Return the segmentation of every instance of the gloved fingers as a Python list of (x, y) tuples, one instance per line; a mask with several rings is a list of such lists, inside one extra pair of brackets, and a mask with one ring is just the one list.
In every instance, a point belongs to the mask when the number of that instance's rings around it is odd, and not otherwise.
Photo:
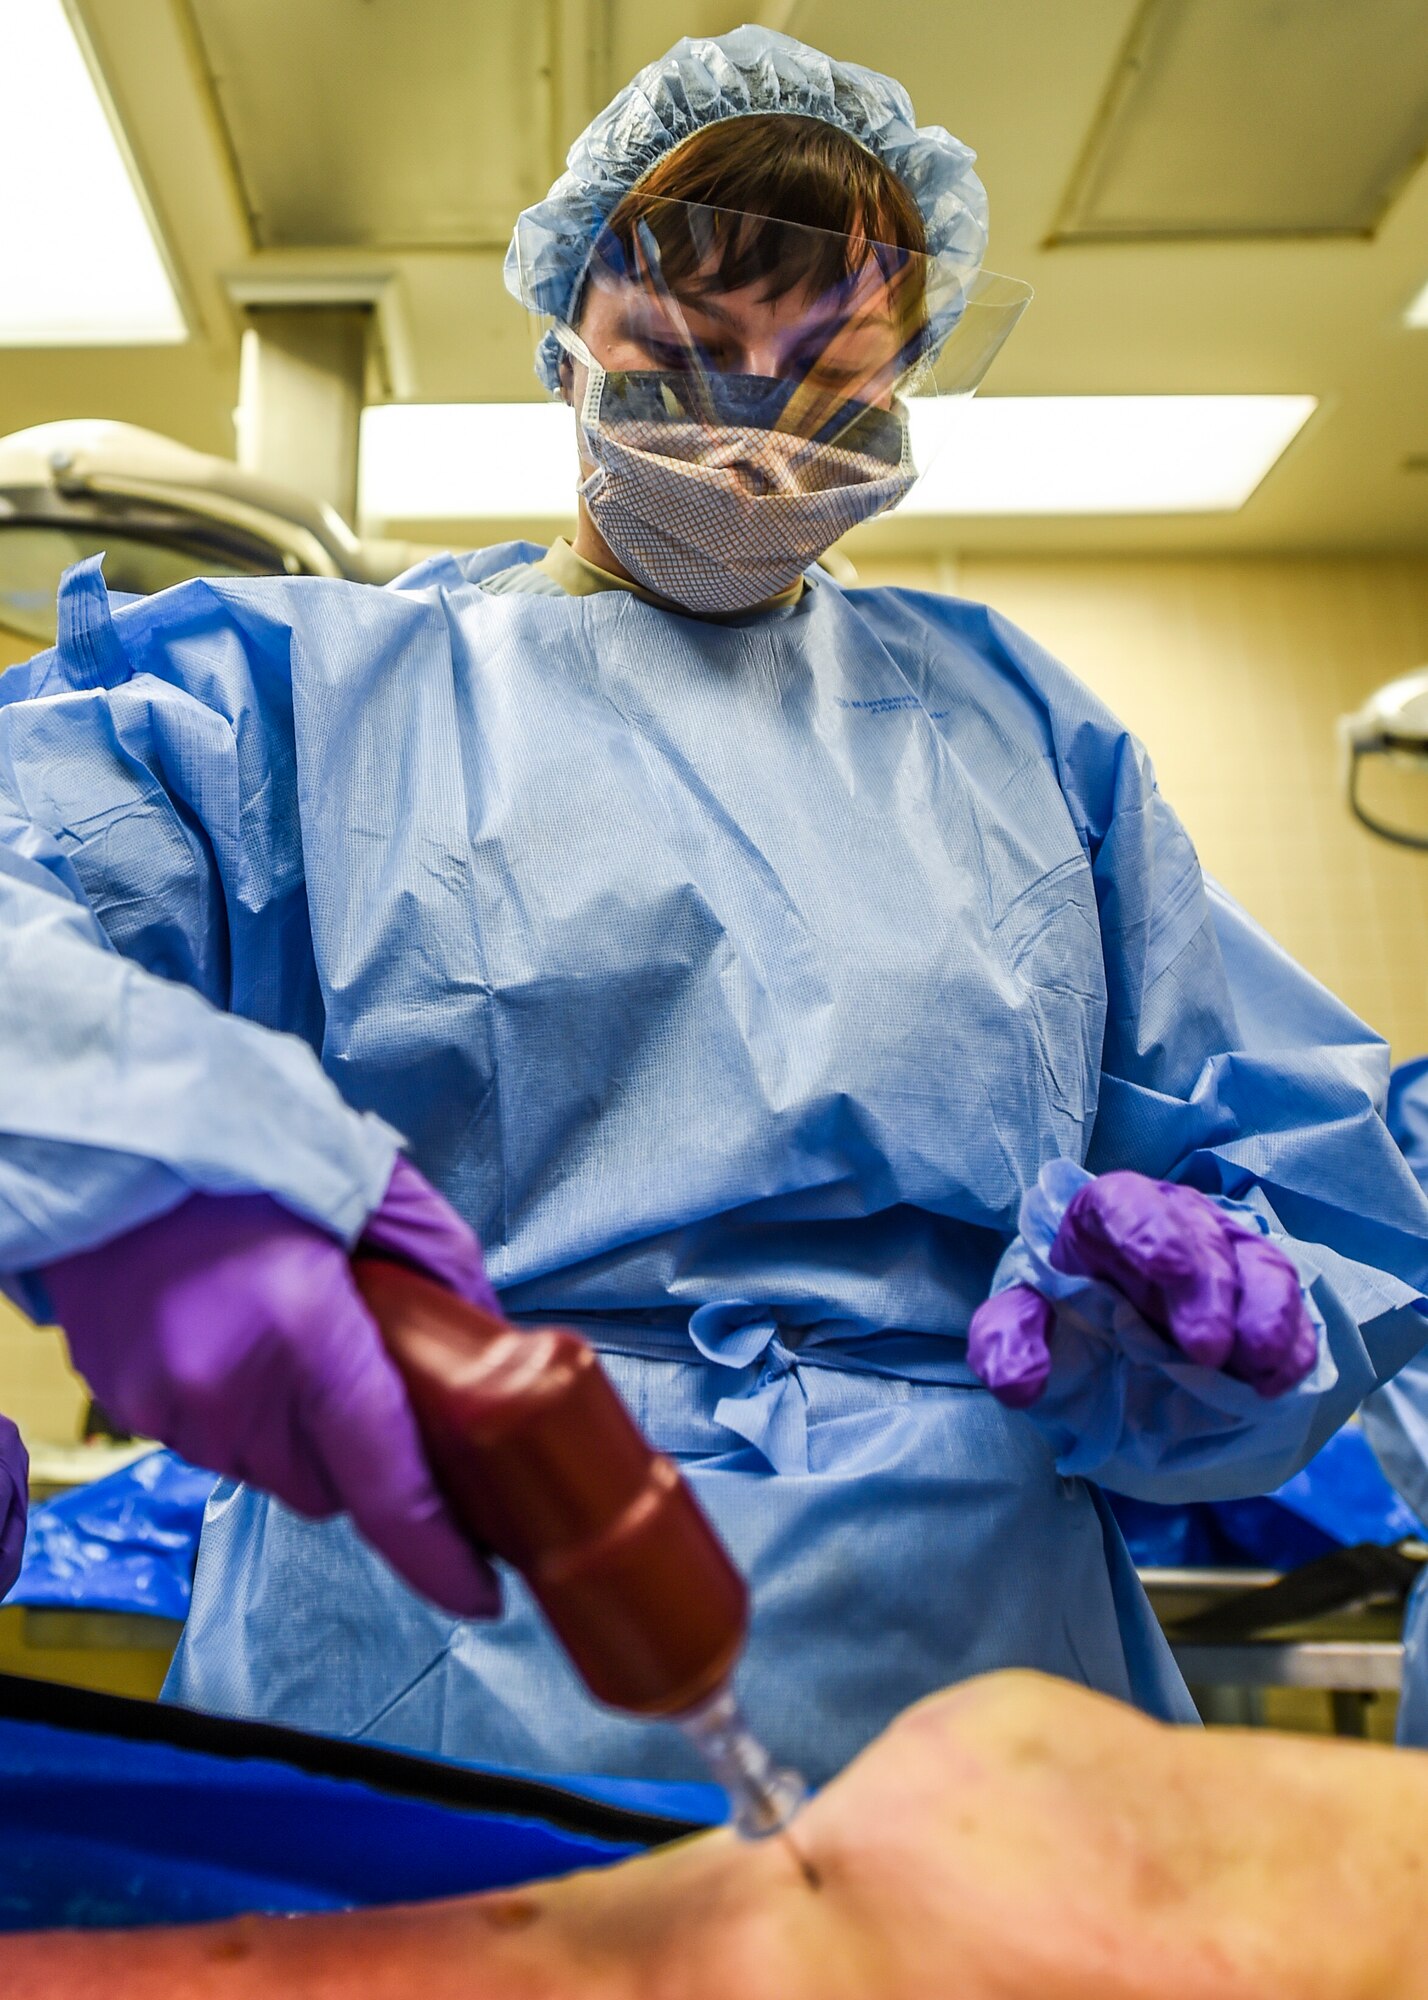
[(1104, 1174), (1078, 1191), (1068, 1206), (1050, 1254), (1053, 1266), (1068, 1273), (1093, 1277), (1112, 1285), (1198, 1365), (1225, 1370), (1268, 1396), (1283, 1394), (1312, 1371), (1318, 1352), (1317, 1334), (1303, 1302), (1296, 1271), (1284, 1253), (1257, 1232), (1242, 1225), (1195, 1189), (1159, 1182), (1129, 1171)]
[(249, 1381), (240, 1372), (217, 1384), (190, 1385), (183, 1377), (156, 1385), (146, 1401), (147, 1414), (142, 1434), (152, 1436), (194, 1464), (267, 1493), (304, 1518), (323, 1521), (344, 1511), (344, 1504), (331, 1485), (324, 1466), (314, 1458), (298, 1415), (296, 1387), (287, 1368), (275, 1372), (262, 1355), (250, 1356)]
[(168, 1212), (93, 1249), (46, 1266), (44, 1276), (76, 1367), (107, 1411), (138, 1435), (157, 1438), (193, 1462), (229, 1477), (248, 1478), (312, 1514), (323, 1511), (319, 1490), (296, 1497), (306, 1483), (301, 1466), (278, 1466), (269, 1434), (282, 1441), (288, 1401), (286, 1374), (272, 1365), (288, 1321), (300, 1320), (326, 1269), (347, 1264), (342, 1245), (264, 1196), (194, 1196)]
[(26, 1533), (28, 1489), (28, 1457), (16, 1426), (8, 1419), (0, 1417), (0, 1598), (4, 1597), (15, 1581), (20, 1569)]
[(264, 1200), (260, 1205), (237, 1199), (211, 1219), (205, 1263), (172, 1284), (167, 1297), (169, 1326), (123, 1380), (126, 1403), (114, 1411), (132, 1423), (137, 1411), (144, 1434), (155, 1436), (191, 1462), (254, 1486), (310, 1520), (328, 1519), (345, 1509), (320, 1459), (314, 1456), (303, 1428), (303, 1394), (315, 1356), (325, 1350), (329, 1300), (340, 1312), (350, 1291), (348, 1259), (340, 1244)]
[(1067, 1273), (1092, 1277), (1111, 1285), (1197, 1365), (1223, 1369), (1233, 1349), (1238, 1278), (1219, 1209), (1196, 1190), (1154, 1181), (1135, 1172), (1107, 1172), (1078, 1191), (1068, 1206), (1049, 1255), (1054, 1267)]
[(1166, 1277), (1183, 1273), (1176, 1234), (1166, 1229), (1162, 1185), (1135, 1172), (1106, 1172), (1079, 1189), (1067, 1206), (1048, 1255), (1053, 1268), (1070, 1275), (1094, 1278), (1120, 1288), (1142, 1314), (1163, 1326), (1163, 1302), (1160, 1287)]
[(1203, 1367), (1222, 1370), (1229, 1362), (1234, 1346), (1239, 1285), (1235, 1258), (1220, 1210), (1195, 1190), (1179, 1187), (1168, 1190), (1174, 1199), (1171, 1206), (1179, 1231), (1179, 1247), (1185, 1273), (1178, 1282), (1172, 1277), (1164, 1286), (1170, 1336), (1189, 1359)]
[(15, 1422), (0, 1414), (0, 1479), (8, 1472), (17, 1486), (23, 1488), (28, 1475), (29, 1462), (27, 1451)]
[(985, 1301), (973, 1314), (968, 1335), (968, 1363), (982, 1382), (1007, 1407), (1022, 1409), (1035, 1402), (1043, 1391), (1051, 1369), (1050, 1335), (1054, 1316), (1051, 1304), (1031, 1287), (1017, 1284)]
[(1312, 1371), (1318, 1357), (1318, 1334), (1304, 1302), (1297, 1270), (1279, 1247), (1261, 1235), (1231, 1230), (1226, 1237), (1237, 1267), (1239, 1290), (1236, 1336), (1228, 1372), (1252, 1385), (1265, 1398), (1280, 1396), (1294, 1387)]
[(388, 1254), (409, 1263), (482, 1310), (500, 1316), (500, 1306), (485, 1270), (479, 1239), (467, 1223), (406, 1157), (398, 1154), (384, 1198), (366, 1220), (358, 1247)]
[(310, 1440), (294, 1409), (281, 1424), (272, 1410), (237, 1440), (230, 1434), (205, 1447), (205, 1439), (181, 1424), (169, 1427), (179, 1435), (166, 1439), (184, 1458), (265, 1492), (302, 1517), (314, 1521), (328, 1520), (346, 1511), (345, 1500), (333, 1484), (320, 1457), (313, 1452)]
[(303, 1416), (309, 1446), (340, 1505), (369, 1544), (419, 1593), (459, 1618), (491, 1617), (501, 1609), (497, 1576), (462, 1533), (436, 1488), (401, 1379), (381, 1345), (380, 1334), (353, 1286), (343, 1302), (334, 1296), (330, 1340), (305, 1402)]
[(0, 1599), (4, 1598), (15, 1582), (20, 1573), (26, 1536), (27, 1514), (23, 1496), (12, 1496), (0, 1527)]

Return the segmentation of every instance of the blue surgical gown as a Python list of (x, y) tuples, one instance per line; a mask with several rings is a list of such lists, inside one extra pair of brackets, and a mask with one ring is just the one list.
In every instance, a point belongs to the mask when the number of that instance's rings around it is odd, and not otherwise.
[[(740, 1681), (755, 1727), (815, 1780), (829, 1774), (911, 1699), (982, 1668), (1037, 1666), (1182, 1718), (1192, 1711), (1099, 1488), (1173, 1499), (1254, 1491), (1283, 1480), (1421, 1340), (1428, 1210), (1381, 1123), (1384, 1046), (1206, 881), (1139, 745), (1073, 676), (985, 607), (905, 590), (845, 591), (819, 573), (793, 608), (713, 624), (616, 593), (577, 598), (482, 586), (534, 552), (512, 547), (432, 563), (385, 589), (303, 578), (197, 582), (115, 608), (92, 567), (67, 581), (59, 647), (0, 682), (0, 791), (21, 852), (20, 954), (45, 958), (52, 929), (95, 924), (122, 961), (190, 989), (209, 1011), (195, 1047), (224, 1063), (227, 1017), (299, 1038), (354, 1112), (405, 1134), (415, 1159), (478, 1228), (509, 1314), (572, 1323), (596, 1341), (642, 1426), (682, 1464), (752, 1580), (756, 1613)], [(342, 1522), (316, 1525), (226, 1483), (213, 1498), (171, 1694), (197, 1705), (526, 1768), (675, 1776), (689, 1769), (674, 1734), (621, 1721), (585, 1699), (517, 1584), (494, 1625), (456, 1624), (406, 1591)], [(1295, 1258), (1326, 1330), (1315, 1378), (1279, 1405), (1221, 1400), (1170, 1367), (1150, 1391), (1073, 1359), (1047, 1418), (1004, 1411), (969, 1375), (964, 1338), (1041, 1168), (1054, 1159), (1175, 1176), (1258, 1209)], [(102, 1227), (103, 1180), (76, 1213), (53, 1143), (85, 1141), (88, 1099), (37, 1022), (30, 1031), (41, 1082), (17, 1131), (0, 1115), (6, 1257), (17, 1270)], [(283, 1081), (236, 1062), (218, 1134), (212, 1080), (186, 1121), (153, 1036), (128, 1058), (127, 1145), (187, 1185), (283, 1122)], [(285, 1195), (320, 1215), (342, 1177), (308, 1168), (320, 1101), (304, 1075)], [(1094, 1451), (1058, 1429), (1070, 1408)]]
[[(1363, 1427), (1387, 1477), (1420, 1520), (1428, 1521), (1428, 1349), (1424, 1349), (1368, 1401), (1363, 1409)], [(1401, 1744), (1428, 1749), (1428, 1575), (1426, 1571), (1411, 1594), (1405, 1618), (1403, 1679), (1396, 1733)], [(1396, 1066), (1392, 1074), (1387, 1109), (1388, 1126), (1420, 1184), (1428, 1189), (1428, 1056)]]

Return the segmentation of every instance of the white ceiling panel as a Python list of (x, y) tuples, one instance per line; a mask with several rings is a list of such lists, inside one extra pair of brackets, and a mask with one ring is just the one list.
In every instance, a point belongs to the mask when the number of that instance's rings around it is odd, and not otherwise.
[(190, 0), (203, 53), (260, 246), (457, 247), (505, 242), (514, 213), (543, 193), (551, 177), (553, 150), (547, 8), (485, 5), (476, 0)]
[(1056, 233), (1061, 242), (1082, 239), (1370, 233), (1428, 147), (1428, 5), (1422, 0), (1147, 0), (1117, 67)]

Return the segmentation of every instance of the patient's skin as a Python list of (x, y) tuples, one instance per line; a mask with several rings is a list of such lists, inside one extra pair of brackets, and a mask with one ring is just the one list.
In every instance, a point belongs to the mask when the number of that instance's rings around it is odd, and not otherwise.
[(1000, 1674), (939, 1696), (910, 1711), (798, 1817), (796, 1835), (822, 1877), (815, 1893), (778, 1841), (748, 1847), (719, 1832), (616, 1868), (529, 1890), (393, 1910), (122, 1934), (53, 1934), (0, 1940), (0, 1993), (8, 2000), (66, 2000), (91, 1990), (119, 2000), (563, 2000), (1363, 2000), (1428, 2000), (1428, 1755), (1267, 1735), (1173, 1730), (1091, 1694), (1029, 1674)]

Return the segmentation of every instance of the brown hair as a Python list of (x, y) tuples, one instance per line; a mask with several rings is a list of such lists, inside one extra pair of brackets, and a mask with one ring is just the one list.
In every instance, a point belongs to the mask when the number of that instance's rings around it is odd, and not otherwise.
[[(662, 274), (673, 289), (689, 296), (704, 290), (732, 291), (760, 283), (771, 300), (804, 286), (819, 296), (852, 279), (874, 258), (898, 281), (901, 308), (909, 327), (921, 321), (926, 235), (920, 211), (908, 187), (877, 156), (835, 125), (799, 114), (765, 113), (729, 118), (704, 127), (660, 159), (620, 201), (607, 224), (603, 246), (636, 267), (645, 261), (636, 243), (640, 224), (646, 224), (659, 247)], [(699, 249), (667, 204), (677, 202), (711, 210), (706, 241)]]

